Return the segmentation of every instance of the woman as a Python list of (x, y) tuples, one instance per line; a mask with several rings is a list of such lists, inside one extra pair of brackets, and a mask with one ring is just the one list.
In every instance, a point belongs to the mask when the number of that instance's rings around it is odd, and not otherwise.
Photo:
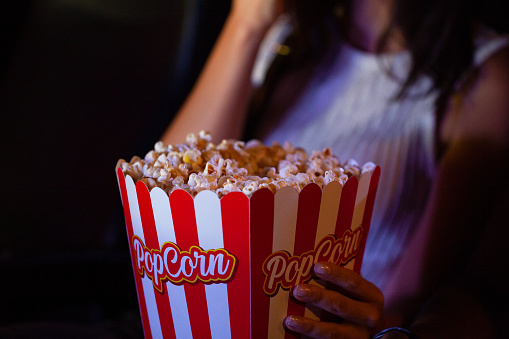
[[(317, 338), (367, 338), (386, 327), (409, 326), (423, 337), (461, 336), (463, 332), (471, 337), (496, 336), (498, 322), (493, 316), (493, 301), (504, 282), (481, 270), (482, 264), (499, 264), (502, 256), (483, 257), (490, 235), (505, 231), (497, 219), (504, 216), (491, 209), (507, 185), (507, 179), (493, 174), (506, 171), (509, 140), (509, 41), (483, 29), (476, 18), (479, 12), (470, 1), (428, 1), (416, 2), (389, 0), (323, 1), (317, 4), (306, 1), (288, 1), (236, 0), (222, 33), (196, 86), (163, 137), (165, 143), (179, 143), (189, 131), (208, 130), (217, 138), (242, 138), (246, 125), (249, 133), (268, 142), (286, 140), (313, 150), (328, 145), (343, 159), (350, 157), (379, 164), (383, 173), (366, 251), (362, 277), (332, 264), (318, 263), (315, 268), (316, 275), (337, 285), (337, 291), (321, 289), (308, 284), (296, 286), (293, 291), (294, 297), (336, 314), (342, 321), (326, 323), (291, 315), (284, 322), (288, 329)], [(271, 27), (277, 32), (284, 32), (287, 25), (276, 22), (283, 12), (290, 15), (292, 31), (280, 52), (267, 72), (263, 86), (257, 89), (252, 86), (251, 77), (254, 68), (264, 64), (262, 41)], [(478, 166), (491, 175), (482, 176)], [(466, 316), (475, 318), (475, 322), (464, 321)]]

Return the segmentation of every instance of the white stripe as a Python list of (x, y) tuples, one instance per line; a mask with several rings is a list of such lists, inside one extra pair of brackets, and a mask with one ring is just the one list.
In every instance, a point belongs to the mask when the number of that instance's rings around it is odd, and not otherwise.
[(158, 188), (153, 188), (150, 194), (151, 196), (152, 205), (159, 243), (160, 247), (166, 242), (171, 242), (176, 243), (176, 239), (173, 222), (171, 210), (168, 196), (162, 189)]
[[(366, 172), (361, 175), (357, 191), (355, 204), (352, 221), (350, 228), (352, 231), (356, 229), (362, 225), (367, 196), (369, 190), (369, 186), (371, 177), (371, 172)], [(349, 262), (343, 267), (353, 270), (355, 261), (355, 259)], [(353, 242), (350, 247), (354, 246)]]
[[(333, 181), (326, 186), (323, 190), (318, 221), (317, 230), (315, 241), (315, 247), (327, 234), (334, 234), (337, 221), (340, 200), (343, 186), (338, 181)], [(305, 317), (316, 320), (320, 318), (321, 310), (318, 308), (310, 305), (305, 308)], [(316, 280), (311, 280), (310, 283), (319, 286), (323, 287), (325, 284)]]
[(206, 292), (211, 334), (211, 339), (227, 339), (231, 338), (231, 333), (229, 311), (227, 288), (226, 284), (222, 283), (220, 284), (215, 284), (205, 285), (205, 290)]
[[(371, 172), (366, 172), (361, 175), (357, 191), (352, 223), (350, 227), (352, 231), (356, 229), (362, 225), (367, 196), (368, 194), (371, 176)], [(349, 262), (345, 267), (350, 269), (354, 268), (355, 259)], [(350, 246), (354, 246), (353, 242)]]
[[(176, 244), (176, 239), (172, 215), (168, 196), (161, 188), (154, 188), (151, 192), (151, 198), (160, 249), (165, 242), (171, 242)], [(166, 282), (167, 294), (170, 302), (170, 306), (173, 320), (176, 338), (179, 339), (191, 338), (192, 334), (185, 293), (184, 285), (175, 285), (170, 282)]]
[[(293, 256), (296, 228), (298, 204), (298, 193), (293, 187), (284, 187), (275, 193), (274, 204), (274, 223), (273, 252), (281, 250), (287, 251)], [(276, 295), (270, 299), (269, 322), (268, 330), (270, 339), (284, 338), (285, 332), (282, 323), (287, 314), (289, 298), (289, 291), (280, 290)]]
[(156, 301), (154, 292), (153, 283), (149, 278), (145, 276), (142, 280), (142, 284), (145, 296), (145, 302), (146, 302), (149, 321), (151, 331), (153, 339), (163, 338)]
[(205, 250), (222, 248), (224, 247), (222, 227), (221, 212), (220, 200), (214, 192), (210, 191), (201, 191), (194, 199), (198, 235), (199, 239), (200, 247)]
[[(198, 235), (200, 247), (205, 250), (224, 248), (220, 200), (217, 195), (211, 191), (201, 191), (194, 199)], [(223, 283), (215, 284), (205, 285), (205, 289), (207, 300), (211, 334), (212, 339), (226, 339), (231, 338), (227, 285)]]
[(353, 230), (357, 229), (363, 222), (364, 211), (371, 177), (371, 172), (367, 172), (362, 174), (359, 181), (356, 198), (354, 210), (351, 227), (349, 227)]
[(328, 184), (323, 190), (320, 208), (320, 211), (317, 228), (317, 232), (315, 240), (315, 245), (321, 240), (328, 234), (334, 234), (335, 229), (337, 221), (339, 206), (343, 186), (338, 182), (335, 181)]
[[(154, 339), (158, 338), (162, 338), (162, 333), (155, 297), (153, 285), (152, 281), (145, 275), (142, 279), (143, 293), (144, 293), (148, 316), (150, 329)], [(141, 219), (138, 201), (135, 184), (130, 176), (126, 176), (126, 186), (132, 222), (133, 228), (133, 234), (136, 235), (145, 243)], [(135, 266), (134, 274), (138, 274), (137, 268)], [(128, 239), (130, 243), (133, 239)], [(137, 265), (134, 261), (132, 265)]]

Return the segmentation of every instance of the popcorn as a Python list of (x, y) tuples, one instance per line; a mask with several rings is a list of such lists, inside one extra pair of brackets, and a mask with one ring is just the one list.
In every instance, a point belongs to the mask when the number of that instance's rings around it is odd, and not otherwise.
[[(317, 260), (330, 261), (360, 273), (380, 172), (379, 167), (369, 162), (360, 167), (353, 159), (342, 164), (329, 148), (309, 153), (289, 143), (265, 145), (258, 140), (243, 141), (225, 140), (215, 145), (209, 132), (202, 131), (197, 134), (189, 134), (182, 144), (168, 145), (158, 142), (143, 158), (134, 157), (128, 162), (120, 160), (117, 164), (116, 172), (125, 215), (127, 231), (145, 337), (186, 338), (229, 337), (233, 339), (281, 337), (285, 333), (281, 321), (290, 311), (305, 314), (305, 305), (296, 305), (290, 298), (291, 287), (311, 280), (311, 268)], [(174, 306), (190, 317), (175, 317)]]
[(309, 156), (304, 149), (295, 146), (288, 142), (281, 145), (276, 142), (269, 147), (258, 140), (245, 141), (225, 140), (214, 146), (210, 132), (200, 131), (197, 135), (192, 133), (187, 135), (185, 143), (176, 145), (165, 145), (160, 141), (155, 144), (154, 149), (148, 152), (144, 158), (133, 157), (130, 162), (121, 161), (120, 166), (124, 175), (130, 175), (134, 181), (143, 181), (149, 189), (160, 187), (169, 194), (176, 189), (184, 189), (194, 196), (202, 190), (214, 190), (220, 198), (230, 192), (239, 191), (249, 196), (259, 189), (267, 188), (274, 192), (285, 186), (293, 186), (298, 192), (309, 183), (315, 183), (322, 187), (333, 181), (339, 181), (342, 185), (352, 176), (360, 177), (361, 173), (372, 170), (375, 165), (369, 162), (360, 167), (355, 160), (350, 159), (342, 166), (329, 147), (321, 151), (313, 151)]

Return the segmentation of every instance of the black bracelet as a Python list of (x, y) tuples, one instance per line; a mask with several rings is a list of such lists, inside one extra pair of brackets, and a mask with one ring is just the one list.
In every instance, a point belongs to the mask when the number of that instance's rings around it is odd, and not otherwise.
[(373, 338), (374, 339), (382, 338), (384, 335), (390, 332), (396, 332), (405, 334), (409, 339), (419, 339), (419, 337), (410, 331), (406, 329), (398, 327), (390, 327), (392, 328), (388, 328), (376, 334)]

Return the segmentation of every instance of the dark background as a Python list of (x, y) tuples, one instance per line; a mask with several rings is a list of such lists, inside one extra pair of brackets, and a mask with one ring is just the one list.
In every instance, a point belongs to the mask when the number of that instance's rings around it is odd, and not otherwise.
[[(221, 28), (229, 8), (230, 0), (4, 0), (0, 6), (0, 200), (0, 338), (66, 337), (117, 338), (140, 336), (138, 308), (119, 193), (113, 169), (118, 159), (144, 154), (152, 148), (191, 88)], [(495, 15), (491, 23), (507, 30), (507, 16), (499, 10), (501, 0), (484, 1), (487, 16)]]
[(121, 203), (114, 170), (117, 160), (135, 155), (143, 156), (156, 142), (189, 91), (222, 26), (231, 1), (177, 0), (22, 0), (3, 2), (0, 9), (1, 30), (0, 81), (0, 325), (8, 336), (33, 330), (43, 336), (48, 327), (56, 331), (63, 327), (85, 325), (84, 333), (97, 327), (110, 334), (117, 323), (133, 325), (139, 322), (138, 309)]

